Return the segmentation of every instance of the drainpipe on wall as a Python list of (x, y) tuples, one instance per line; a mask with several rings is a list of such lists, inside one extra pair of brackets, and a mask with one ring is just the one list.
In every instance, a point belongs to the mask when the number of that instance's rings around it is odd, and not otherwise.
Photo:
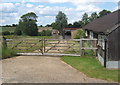
[(104, 42), (105, 42), (104, 49), (105, 49), (104, 56), (104, 66), (106, 69), (106, 59), (107, 55), (106, 57), (107, 52), (106, 54), (107, 50), (107, 37), (105, 37)]

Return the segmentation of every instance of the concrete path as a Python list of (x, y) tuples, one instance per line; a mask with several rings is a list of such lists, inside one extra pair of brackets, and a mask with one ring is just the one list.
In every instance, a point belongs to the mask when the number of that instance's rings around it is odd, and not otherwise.
[(3, 60), (2, 63), (2, 68), (3, 76), (2, 74), (3, 79), (2, 82), (5, 83), (107, 83), (107, 81), (99, 79), (89, 78), (87, 76), (73, 68), (66, 64), (60, 60), (60, 57), (53, 57), (47, 56), (49, 57), (43, 56), (20, 56), (18, 57), (12, 58)]

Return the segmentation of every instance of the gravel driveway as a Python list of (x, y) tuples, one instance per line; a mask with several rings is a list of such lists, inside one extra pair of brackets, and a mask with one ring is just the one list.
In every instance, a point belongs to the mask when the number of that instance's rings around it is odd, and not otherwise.
[(101, 79), (88, 78), (87, 76), (73, 68), (66, 64), (60, 60), (60, 57), (41, 56), (20, 56), (18, 57), (12, 58), (3, 60), (2, 63), (3, 69), (2, 67), (3, 77), (3, 83), (89, 83), (104, 83), (108, 81), (100, 80)]

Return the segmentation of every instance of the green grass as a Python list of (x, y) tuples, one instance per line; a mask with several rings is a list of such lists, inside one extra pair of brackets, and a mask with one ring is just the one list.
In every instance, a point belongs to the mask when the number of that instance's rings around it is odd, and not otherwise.
[(53, 37), (51, 36), (18, 36), (18, 38), (38, 38), (43, 39), (41, 38), (50, 39)]
[(1, 50), (0, 48), (0, 53), (3, 55), (0, 55), (0, 58), (4, 59), (13, 57), (17, 55), (15, 50), (8, 48), (2, 48)]
[(97, 61), (95, 57), (80, 57), (68, 56), (64, 56), (60, 58), (62, 59), (60, 60), (62, 60), (73, 67), (80, 71), (84, 73), (88, 76), (93, 78), (97, 78), (106, 80), (110, 81), (114, 81), (118, 82), (118, 80), (119, 78), (120, 80), (120, 77), (118, 78), (118, 74), (118, 70), (113, 70), (107, 69), (102, 66), (101, 65), (98, 60)]
[(8, 45), (9, 48), (13, 48), (14, 46), (14, 50), (17, 50), (17, 52), (32, 52), (41, 48), (42, 42), (39, 41), (39, 39), (17, 39), (19, 40), (16, 39), (12, 41), (9, 41), (7, 45)]
[[(6, 31), (13, 32), (14, 32), (14, 31), (16, 27), (0, 27), (0, 32)], [(52, 30), (52, 27), (38, 27), (38, 30)]]
[(51, 36), (21, 36), (9, 35), (5, 35), (4, 37), (8, 39), (19, 39), (17, 38), (22, 39), (20, 38), (24, 39), (22, 38), (26, 39), (29, 38), (27, 39), (31, 39), (34, 38), (32, 39), (36, 38), (43, 39), (41, 38), (50, 39), (53, 37)]
[(14, 32), (14, 31), (16, 27), (0, 27), (0, 32), (9, 31), (10, 32)]

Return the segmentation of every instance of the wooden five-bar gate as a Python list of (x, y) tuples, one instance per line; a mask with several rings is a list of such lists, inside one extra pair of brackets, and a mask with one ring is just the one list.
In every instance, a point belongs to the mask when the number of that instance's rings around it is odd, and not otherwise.
[(16, 51), (17, 51), (18, 54), (23, 55), (54, 55), (61, 56), (65, 55), (72, 56), (79, 56), (84, 55), (84, 50), (94, 50), (95, 53), (97, 49), (97, 39), (67, 39), (69, 40), (65, 39), (13, 39), (11, 40), (7, 40), (7, 46)]

